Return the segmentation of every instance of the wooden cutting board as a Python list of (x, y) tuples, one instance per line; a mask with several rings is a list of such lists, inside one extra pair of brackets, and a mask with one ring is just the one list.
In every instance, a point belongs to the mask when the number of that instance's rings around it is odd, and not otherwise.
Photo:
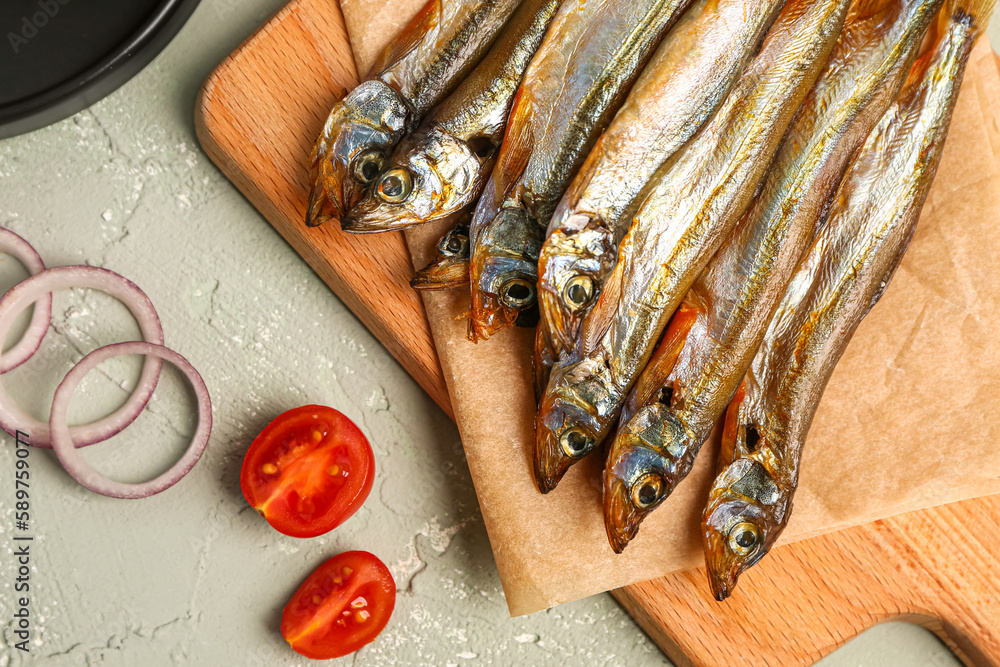
[[(703, 568), (620, 589), (613, 594), (678, 665), (808, 665), (871, 626), (887, 620), (911, 620), (936, 632), (967, 664), (1000, 666), (1000, 495), (911, 513), (778, 548), (741, 582), (739, 595), (721, 605), (710, 597)], [(331, 105), (358, 80), (341, 12), (334, 0), (294, 0), (222, 63), (205, 84), (196, 109), (196, 131), (208, 155), (440, 405), (453, 414), (421, 302), (408, 285), (412, 270), (406, 244), (399, 233), (359, 237), (345, 234), (332, 226), (309, 230), (302, 224), (307, 196), (306, 159)]]

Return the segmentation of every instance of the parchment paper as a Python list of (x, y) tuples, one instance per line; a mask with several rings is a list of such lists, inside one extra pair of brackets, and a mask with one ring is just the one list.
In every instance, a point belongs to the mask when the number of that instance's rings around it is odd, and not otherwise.
[[(997, 281), (1000, 276), (1000, 124), (993, 110), (1000, 110), (1000, 75), (984, 37), (970, 62), (938, 174), (910, 248), (886, 295), (861, 325), (829, 384), (809, 435), (794, 514), (780, 541), (787, 542), (912, 510), (1000, 492), (1000, 304)], [(612, 553), (604, 531), (599, 480), (601, 453), (572, 468), (556, 490), (544, 497), (535, 489), (530, 468), (534, 409), (530, 365), (533, 331), (515, 328), (476, 346), (465, 339), (469, 292), (458, 290), (448, 293), (425, 293), (424, 300), (511, 615), (519, 615), (702, 564), (699, 522), (714, 466), (717, 436), (704, 448), (692, 473), (665, 504), (645, 520), (638, 536), (622, 556)], [(369, 58), (398, 30), (400, 16), (412, 16), (425, 0), (342, 0), (358, 58)], [(416, 266), (424, 267), (446, 225), (411, 230), (407, 236)]]

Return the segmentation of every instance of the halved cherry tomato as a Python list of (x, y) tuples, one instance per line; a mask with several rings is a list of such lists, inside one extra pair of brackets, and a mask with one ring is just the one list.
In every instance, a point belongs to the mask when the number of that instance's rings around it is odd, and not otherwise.
[(366, 438), (356, 425), (340, 412), (326, 406), (308, 405), (285, 412), (271, 422), (252, 443), (244, 459), (241, 474), (241, 487), (246, 500), (279, 532), (295, 537), (313, 537), (333, 530), (357, 511), (367, 498), (373, 485), (375, 464), (372, 450)]
[(281, 625), (281, 633), (295, 651), (306, 657), (314, 659), (331, 659), (346, 655), (373, 641), (385, 627), (394, 609), (396, 590), (395, 582), (386, 566), (373, 554), (362, 551), (350, 551), (338, 555), (325, 562), (301, 585), (284, 609)]

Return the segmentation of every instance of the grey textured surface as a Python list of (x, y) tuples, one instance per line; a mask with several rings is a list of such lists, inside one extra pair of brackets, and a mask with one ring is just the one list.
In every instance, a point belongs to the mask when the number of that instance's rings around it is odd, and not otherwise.
[[(205, 0), (181, 35), (154, 63), (121, 90), (83, 113), (46, 129), (0, 143), (0, 223), (30, 240), (50, 266), (79, 263), (108, 267), (139, 283), (159, 309), (168, 345), (193, 361), (213, 393), (215, 426), (208, 452), (192, 473), (175, 488), (144, 501), (116, 501), (87, 493), (66, 475), (49, 452), (31, 451), (33, 637), (28, 655), (12, 648), (14, 506), (11, 482), (0, 484), (0, 665), (295, 665), (309, 663), (287, 648), (277, 630), (282, 607), (299, 583), (324, 559), (347, 549), (369, 549), (390, 565), (400, 590), (396, 611), (385, 633), (351, 660), (362, 665), (474, 665), (478, 664), (655, 665), (670, 663), (607, 594), (523, 618), (509, 619), (456, 428), (199, 150), (191, 115), (198, 86), (220, 60), (282, 4), (283, 0)], [(245, 504), (238, 486), (239, 467), (248, 442), (280, 411), (309, 402), (328, 404), (345, 412), (368, 434), (376, 453), (378, 474), (371, 498), (356, 516), (328, 536), (301, 541), (277, 534)], [(100, 293), (74, 291), (56, 294), (54, 324), (39, 355), (3, 380), (30, 413), (44, 419), (53, 389), (71, 365), (92, 348), (136, 335), (136, 327), (120, 305)], [(133, 481), (159, 473), (181, 452), (194, 425), (191, 400), (176, 374), (167, 373), (148, 412), (123, 434), (84, 453), (87, 460), (112, 477)], [(891, 624), (871, 630), (821, 663), (824, 667), (958, 664), (938, 640), (915, 625)], [(138, 375), (139, 360), (125, 359), (104, 364), (83, 383), (70, 410), (78, 422), (119, 405)], [(25, 276), (16, 262), (1, 258), (0, 291)], [(11, 480), (15, 463), (11, 437), (0, 448), (0, 476)]]

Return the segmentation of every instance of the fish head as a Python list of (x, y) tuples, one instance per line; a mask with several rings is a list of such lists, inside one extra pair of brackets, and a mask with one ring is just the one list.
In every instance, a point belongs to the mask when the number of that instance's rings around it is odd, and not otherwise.
[(716, 599), (722, 601), (731, 595), (741, 574), (758, 562), (769, 550), (784, 526), (790, 504), (789, 494), (783, 492), (761, 462), (744, 456), (726, 467), (714, 481), (702, 522), (702, 531), (710, 586)]
[(434, 261), (416, 273), (411, 285), (416, 289), (433, 290), (448, 289), (469, 283), (469, 256), (470, 248), (468, 222), (467, 215), (463, 220), (444, 235), (437, 244), (437, 255)]
[(549, 381), (540, 401), (535, 423), (536, 443), (534, 454), (534, 468), (536, 483), (540, 492), (547, 493), (554, 489), (569, 468), (595, 450), (603, 442), (605, 425), (609, 420), (607, 394), (601, 382), (602, 360), (589, 358), (570, 364), (557, 364), (552, 368)]
[(472, 309), (470, 317), (470, 340), (484, 340), (503, 329), (514, 325), (519, 319), (530, 315), (537, 303), (537, 265), (543, 230), (525, 210), (519, 207), (505, 207), (479, 231), (473, 242), (471, 267), (472, 295)]
[(479, 149), (482, 155), (476, 154), (477, 143), (462, 140), (433, 127), (418, 130), (403, 139), (385, 169), (360, 201), (342, 218), (342, 228), (353, 233), (380, 232), (405, 228), (442, 219), (452, 215), (471, 205), (480, 194), (485, 180), (491, 169), (496, 150), (488, 141)]
[(468, 260), (470, 256), (469, 223), (470, 216), (467, 214), (440, 239), (436, 247), (439, 255), (442, 257), (455, 258), (464, 258)]
[(670, 408), (659, 402), (644, 407), (619, 428), (609, 453), (603, 477), (605, 522), (609, 542), (616, 553), (621, 553), (638, 532), (641, 522), (671, 494), (677, 479), (677, 462), (692, 442), (690, 432)]
[(553, 355), (560, 356), (574, 347), (583, 319), (596, 302), (602, 285), (614, 266), (616, 249), (610, 230), (588, 216), (576, 214), (570, 216), (551, 233), (544, 243), (539, 258), (538, 300), (541, 317), (546, 321)]
[(313, 185), (307, 210), (306, 223), (313, 228), (331, 219), (339, 219), (362, 198), (363, 194), (381, 175), (397, 142), (402, 138), (411, 119), (411, 110), (397, 91), (379, 80), (370, 80), (362, 83), (334, 106), (314, 147), (310, 162)]

